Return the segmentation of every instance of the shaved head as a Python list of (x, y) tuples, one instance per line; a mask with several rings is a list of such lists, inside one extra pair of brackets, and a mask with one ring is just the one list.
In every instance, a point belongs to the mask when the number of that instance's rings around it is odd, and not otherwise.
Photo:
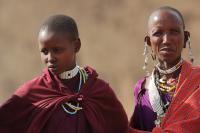
[(149, 17), (148, 24), (148, 35), (144, 38), (147, 43), (151, 48), (154, 55), (162, 65), (163, 68), (170, 68), (176, 64), (177, 62), (181, 57), (182, 49), (185, 48), (186, 42), (188, 39), (188, 35), (186, 30), (185, 32), (185, 26), (183, 18), (180, 12), (177, 10), (171, 7), (161, 7), (153, 11)]
[(64, 33), (68, 33), (70, 37), (70, 39), (75, 40), (79, 38), (79, 35), (77, 25), (74, 19), (68, 16), (64, 15), (60, 14), (62, 15), (54, 15), (49, 17), (42, 25), (39, 32), (39, 35), (43, 35), (44, 33), (48, 31), (49, 32), (54, 32), (63, 34)]
[(165, 6), (163, 7), (161, 7), (157, 9), (151, 13), (148, 21), (148, 28), (150, 28), (153, 22), (157, 21), (161, 18), (158, 17), (162, 14), (166, 14), (163, 16), (162, 17), (162, 21), (164, 21), (168, 19), (170, 17), (174, 19), (174, 20), (176, 19), (183, 27), (183, 29), (185, 29), (185, 25), (182, 14), (176, 9), (171, 7)]

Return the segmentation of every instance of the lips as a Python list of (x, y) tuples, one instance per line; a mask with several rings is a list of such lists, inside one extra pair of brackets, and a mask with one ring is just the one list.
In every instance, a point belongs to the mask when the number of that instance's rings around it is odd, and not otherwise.
[(57, 65), (48, 65), (48, 69), (51, 71), (56, 71), (58, 69)]
[(173, 49), (174, 48), (164, 47), (160, 49), (161, 52), (168, 53), (177, 52)]

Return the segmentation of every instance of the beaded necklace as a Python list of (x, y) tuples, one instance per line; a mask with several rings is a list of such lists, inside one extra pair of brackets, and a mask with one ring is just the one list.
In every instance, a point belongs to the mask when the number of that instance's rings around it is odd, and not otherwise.
[[(154, 83), (157, 89), (160, 96), (160, 106), (162, 107), (163, 111), (162, 115), (157, 113), (157, 120), (156, 118), (155, 123), (156, 127), (160, 127), (160, 125), (164, 116), (165, 116), (165, 114), (169, 106), (175, 90), (178, 82), (178, 77), (173, 80), (172, 80), (169, 82), (166, 80), (160, 78), (160, 72), (157, 68), (156, 70), (157, 66), (155, 69), (154, 76), (155, 80), (153, 81), (156, 83)], [(167, 93), (170, 97), (170, 100), (169, 101), (162, 99)], [(182, 63), (181, 66), (177, 67), (179, 68), (174, 71), (175, 72), (176, 70), (176, 73), (180, 73), (181, 69)]]
[(76, 65), (74, 68), (74, 69), (67, 71), (64, 72), (59, 75), (60, 78), (63, 79), (70, 79), (74, 77), (78, 74), (79, 70), (79, 66)]
[[(77, 105), (73, 105), (72, 103), (68, 102), (67, 102), (61, 105), (65, 112), (71, 115), (73, 115), (77, 113), (79, 111), (83, 109), (82, 106), (81, 108), (78, 102)], [(80, 79), (79, 77), (79, 82), (78, 93), (80, 91), (82, 83), (83, 81), (83, 85), (85, 83), (88, 77), (88, 76), (85, 70), (80, 68), (81, 67), (77, 67), (79, 68), (78, 74), (79, 72)]]
[(162, 78), (159, 77), (161, 76), (156, 76), (156, 83), (157, 87), (162, 93), (167, 94), (165, 93), (170, 93), (174, 92), (174, 91), (176, 88), (176, 86), (178, 82), (178, 77), (172, 80), (171, 78), (171, 80), (167, 80)]
[[(158, 81), (159, 79), (159, 75), (155, 70), (155, 85), (159, 93), (161, 99), (160, 104), (164, 112), (164, 114), (167, 109), (167, 104), (166, 106), (162, 100), (162, 95), (167, 93), (165, 93), (166, 91), (162, 91), (162, 89), (161, 89)], [(164, 92), (164, 93), (163, 93), (163, 92)]]
[(159, 66), (159, 64), (156, 65), (157, 70), (158, 68), (159, 73), (164, 74), (170, 74), (174, 72), (179, 69), (182, 64), (183, 60), (182, 57), (179, 62), (174, 66), (166, 70), (161, 69)]

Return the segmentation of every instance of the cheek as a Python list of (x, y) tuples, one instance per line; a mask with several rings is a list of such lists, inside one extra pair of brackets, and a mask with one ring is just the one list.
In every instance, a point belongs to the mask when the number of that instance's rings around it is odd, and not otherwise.
[(66, 52), (61, 55), (60, 56), (60, 60), (61, 62), (65, 62), (65, 64), (71, 64), (74, 60), (75, 55), (74, 54), (73, 52)]
[(185, 43), (183, 39), (182, 38), (178, 38), (176, 41), (176, 45), (177, 51), (182, 51), (182, 49), (183, 49), (185, 44), (183, 43)]
[(183, 45), (179, 45), (181, 46), (177, 46), (177, 54), (180, 55), (181, 54), (183, 49)]
[(155, 39), (151, 41), (151, 49), (153, 50), (154, 54), (157, 54), (158, 52), (159, 47), (159, 43), (157, 39)]
[(47, 59), (45, 55), (41, 54), (40, 57), (41, 55), (41, 61), (46, 64), (47, 63)]

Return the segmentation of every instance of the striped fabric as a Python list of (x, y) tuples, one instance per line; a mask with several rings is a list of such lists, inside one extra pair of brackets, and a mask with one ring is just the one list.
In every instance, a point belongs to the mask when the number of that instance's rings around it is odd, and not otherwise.
[[(177, 87), (174, 96), (171, 103), (161, 124), (161, 128), (154, 128), (152, 132), (155, 133), (200, 133), (200, 81), (200, 67), (192, 67), (188, 62), (184, 61), (183, 60), (183, 64)], [(130, 133), (147, 133), (147, 132), (135, 130), (136, 129), (130, 129)]]
[(164, 116), (163, 122), (161, 127), (167, 132), (186, 133), (200, 133), (200, 86), (199, 88), (200, 82), (200, 67), (194, 67), (192, 68), (191, 64), (190, 64), (185, 61), (184, 61), (182, 70), (180, 76), (177, 88), (175, 92), (174, 98), (173, 98), (170, 106), (169, 107), (165, 117)]

